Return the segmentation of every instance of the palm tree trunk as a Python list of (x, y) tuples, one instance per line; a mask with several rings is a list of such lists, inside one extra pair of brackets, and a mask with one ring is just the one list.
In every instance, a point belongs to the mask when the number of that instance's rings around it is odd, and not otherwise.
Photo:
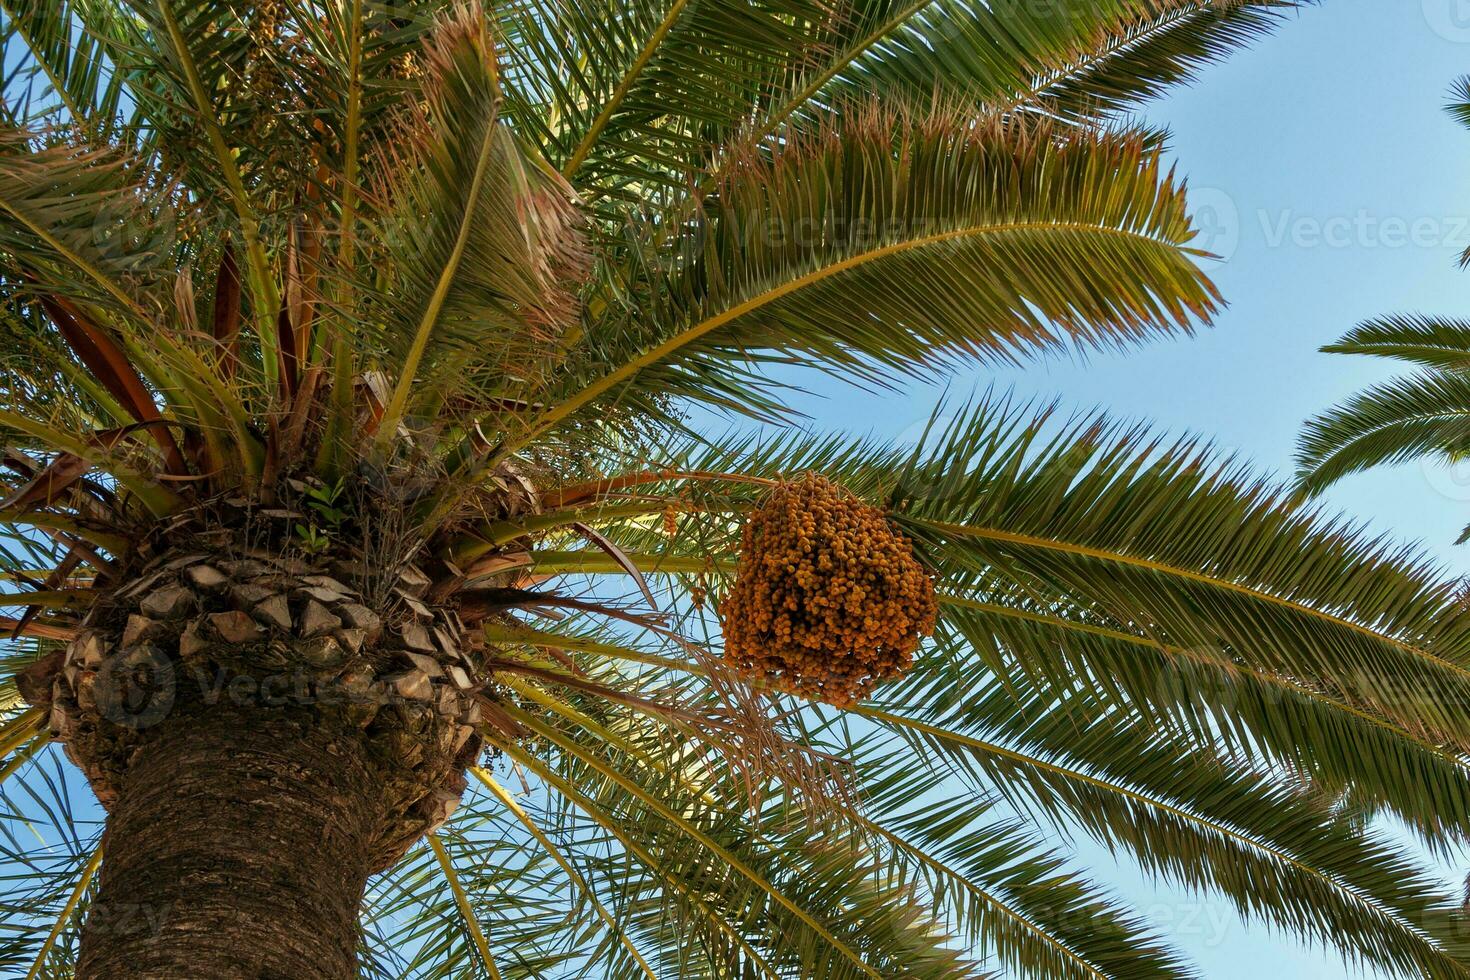
[(349, 980), (355, 976), (359, 908), (373, 863), (373, 843), (384, 819), (382, 775), (370, 762), (361, 732), (334, 730), (315, 712), (220, 704), (206, 710), (177, 712), (157, 727), (133, 759), (106, 828), (98, 892), (82, 934), (79, 980), (178, 980), (187, 976), (213, 980)]

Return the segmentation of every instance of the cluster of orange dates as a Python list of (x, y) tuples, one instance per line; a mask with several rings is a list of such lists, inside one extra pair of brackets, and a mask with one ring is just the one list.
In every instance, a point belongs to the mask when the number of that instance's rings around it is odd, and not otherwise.
[(737, 668), (779, 690), (845, 707), (867, 695), (879, 681), (905, 673), (922, 638), (934, 630), (937, 608), (932, 581), (915, 556), (912, 545), (880, 512), (820, 475), (808, 474), (801, 480), (777, 486), (754, 513), (744, 532), (735, 581), (720, 609), (725, 639), (725, 658)]

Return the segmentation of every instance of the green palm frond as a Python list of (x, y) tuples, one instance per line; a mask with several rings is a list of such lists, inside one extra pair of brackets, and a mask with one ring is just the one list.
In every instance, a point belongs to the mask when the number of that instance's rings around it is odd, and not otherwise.
[(6, 53), (6, 64), (13, 66), (24, 79), (25, 113), (32, 118), (54, 119), (61, 126), (86, 122), (102, 126), (102, 134), (128, 143), (133, 137), (123, 119), (123, 95), (126, 83), (118, 65), (119, 39), (127, 36), (126, 14), (112, 5), (68, 0), (7, 0), (0, 8), (4, 18), (0, 39)]
[(97, 850), (97, 829), (72, 798), (62, 760), (48, 751), (25, 765), (0, 788), (0, 859), (6, 867), (4, 905), (7, 921), (14, 925), (0, 940), (0, 965), (16, 977), (68, 975), (74, 962), (76, 941), (74, 914), (79, 907), (85, 912), (87, 871)]
[(1185, 2), (1151, 4), (1152, 8), (1112, 28), (1106, 41), (1097, 45), (1086, 40), (1069, 63), (1038, 75), (1029, 86), (1017, 91), (1015, 105), (1082, 120), (1123, 112), (1173, 86), (1192, 82), (1200, 69), (1265, 36), (1302, 4), (1291, 2), (1242, 2), (1238, 0), (1204, 3)]
[[(1290, 677), (1332, 678), (1348, 699), (1447, 734), (1461, 726), (1453, 709), (1406, 710), (1395, 683), (1464, 685), (1465, 619), (1454, 613), (1455, 593), (1447, 584), (1411, 603), (1402, 601), (1432, 574), (1398, 559), (1403, 552), (1285, 507), (1286, 493), (1198, 454), (1187, 443), (1153, 461), (1150, 442), (1126, 438), (1093, 445), (1078, 436), (1059, 442), (1032, 468), (1013, 455), (1000, 464), (1021, 467), (1009, 487), (981, 470), (971, 490), (931, 508), (919, 501), (901, 517), (917, 537), (942, 553), (946, 572), (981, 576), (976, 584), (989, 591), (1055, 602), (1169, 647), (1190, 649)], [(1284, 541), (1294, 541), (1291, 560), (1276, 548)]]
[(936, 0), (822, 3), (788, 1), (754, 4), (662, 2), (632, 4), (528, 3), (509, 5), (501, 21), (513, 50), (516, 113), (536, 127), (568, 176), (597, 192), (631, 196), (652, 186), (672, 195), (708, 167), (728, 165), (718, 146), (736, 136), (764, 140), (796, 121), (817, 119), (858, 94), (901, 100), (962, 99), (969, 105), (1064, 114), (1077, 121), (1097, 118), (1191, 77), (1193, 69), (1265, 33), (1294, 3), (1229, 0), (1097, 0), (1060, 6), (1013, 3), (975, 5)]
[[(513, 133), (497, 121), (500, 98), (494, 54), (484, 24), (464, 24), (464, 34), (442, 33), (426, 52), (432, 84), (425, 87), (426, 106), (417, 122), (405, 126), (399, 142), (414, 148), (394, 147), (394, 166), (382, 165), (395, 182), (373, 195), (391, 202), (391, 211), (381, 216), (393, 289), (368, 292), (372, 321), (383, 323), (382, 343), (392, 361), (401, 366), (379, 435), (391, 438), (409, 406), (409, 393), (445, 401), (450, 384), (472, 392), (476, 376), (500, 383), (507, 374), (527, 371), (526, 362), (545, 358), (562, 329), (577, 315), (577, 296), (588, 262), (571, 191), (542, 161), (523, 150)], [(492, 324), (513, 343), (487, 351), (478, 343)]]
[[(982, 404), (944, 429), (933, 429), (917, 454), (818, 439), (776, 440), (758, 448), (739, 441), (668, 458), (670, 471), (719, 471), (740, 458), (748, 475), (774, 475), (817, 467), (890, 502), (946, 575), (941, 600), (945, 621), (994, 670), (1020, 669), (1050, 690), (1077, 689), (1206, 749), (1225, 747), (1243, 761), (1264, 750), (1306, 777), (1333, 785), (1353, 781), (1368, 748), (1396, 759), (1365, 778), (1395, 780), (1377, 793), (1433, 839), (1447, 831), (1466, 791), (1460, 758), (1467, 736), (1453, 711), (1434, 717), (1401, 691), (1463, 687), (1467, 622), (1451, 583), (1424, 592), (1436, 570), (1402, 550), (1356, 534), (1344, 524), (1286, 506), (1284, 493), (1186, 442), (1170, 446), (1124, 430), (1109, 438), (1101, 420), (1086, 419), (1043, 442), (1044, 417)], [(633, 555), (654, 550), (647, 567), (658, 570), (668, 550), (651, 530), (618, 537)], [(677, 549), (694, 560), (729, 549), (729, 537), (688, 536)], [(1292, 562), (1274, 562), (1274, 542), (1294, 540)], [(958, 672), (949, 680), (956, 690), (971, 683)], [(1188, 556), (1165, 549), (1187, 542)], [(568, 566), (590, 568), (586, 557)]]
[(1393, 464), (1419, 458), (1457, 459), (1470, 447), (1470, 376), (1454, 370), (1405, 376), (1359, 392), (1342, 405), (1309, 421), (1298, 451), (1298, 466), (1303, 488), (1311, 492), (1320, 491), (1346, 475), (1384, 464)]
[[(1014, 675), (985, 687), (961, 704), (941, 707), (939, 697), (915, 698), (901, 686), (890, 694), (892, 709), (859, 709), (970, 772), (983, 785), (995, 786), (1024, 810), (1043, 814), (1064, 832), (1077, 824), (1106, 847), (1126, 851), (1152, 872), (1189, 888), (1218, 890), (1244, 914), (1339, 945), (1353, 958), (1387, 970), (1453, 971), (1463, 950), (1454, 934), (1455, 900), (1389, 841), (1359, 836), (1319, 801), (1304, 798), (1235, 763), (1184, 763), (1179, 746), (1093, 713), (1085, 693), (1056, 705), (1048, 688), (1040, 694)], [(936, 690), (952, 688), (954, 670), (948, 664), (931, 679)], [(911, 704), (934, 704), (917, 718)]]
[(1100, 0), (1054, 6), (1019, 3), (975, 4), (930, 2), (871, 5), (836, 58), (808, 75), (793, 97), (778, 103), (756, 131), (769, 134), (788, 118), (804, 116), (846, 95), (875, 90), (889, 96), (930, 97), (936, 92), (1008, 111), (1046, 114), (1084, 124), (1132, 106), (1172, 84), (1189, 81), (1196, 69), (1266, 34), (1295, 3), (1177, 0), (1139, 2)]
[(1470, 325), (1460, 320), (1407, 315), (1386, 317), (1366, 322), (1335, 343), (1322, 348), (1325, 352), (1386, 357), (1420, 366), (1421, 372), (1371, 387), (1308, 422), (1300, 441), (1297, 457), (1299, 480), (1304, 491), (1315, 494), (1345, 476), (1377, 466), (1424, 458), (1453, 461), (1470, 448), (1466, 417), (1470, 409), (1470, 384), (1464, 370), (1470, 363)]
[(1356, 787), (1420, 831), (1428, 844), (1450, 853), (1470, 827), (1457, 817), (1470, 791), (1460, 753), (1318, 686), (1247, 665), (1216, 652), (1162, 646), (1153, 639), (1074, 617), (1039, 612), (1024, 602), (1009, 604), (953, 600), (946, 621), (989, 662), (1016, 661), (1017, 668), (1064, 689), (1088, 689), (1099, 700), (1138, 717), (1148, 730), (1167, 732), (1175, 743), (1221, 753), (1231, 764), (1245, 764), (1264, 754), (1322, 788)]
[(1453, 118), (1465, 125), (1470, 126), (1470, 76), (1466, 76), (1456, 80), (1451, 89), (1451, 98), (1446, 108)]
[[(553, 408), (531, 421), (524, 441), (601, 402), (659, 393), (738, 404), (741, 375), (727, 366), (756, 350), (870, 379), (931, 372), (963, 357), (1006, 362), (1068, 342), (1106, 346), (1157, 332), (1188, 329), (1215, 309), (1216, 291), (1194, 263), (1183, 191), (1139, 133), (1090, 132), (1065, 138), (1047, 123), (971, 121), (955, 115), (905, 118), (875, 108), (792, 138), (772, 160), (754, 157), (738, 166), (688, 227), (672, 234), (656, 226), (627, 246), (629, 268), (608, 298), (590, 301), (605, 314), (589, 325), (574, 365), (589, 367), (560, 380)], [(868, 312), (860, 319), (848, 315), (854, 301)]]
[(1391, 358), (1430, 368), (1455, 369), (1470, 366), (1470, 322), (1458, 319), (1412, 315), (1399, 315), (1370, 320), (1351, 331), (1340, 340), (1321, 349), (1326, 353), (1358, 354)]
[(116, 154), (63, 143), (37, 146), (38, 138), (12, 129), (0, 143), (0, 207), (7, 216), (3, 243), (20, 279), (63, 276), (78, 283), (77, 297), (107, 303), (120, 315), (147, 315), (136, 291), (136, 279), (147, 281), (171, 258), (169, 234), (177, 225), (167, 198), (150, 194), (129, 171), (126, 159)]
[(689, 3), (684, 0), (652, 0), (633, 4), (525, 2), (508, 5), (499, 18), (510, 48), (508, 84), (517, 92), (512, 101), (531, 125), (541, 127), (559, 168), (571, 179), (585, 168), (623, 178), (676, 177), (680, 161), (687, 176), (711, 144), (726, 139), (758, 100), (831, 45), (851, 13), (842, 6), (808, 0), (764, 0), (754, 3)]

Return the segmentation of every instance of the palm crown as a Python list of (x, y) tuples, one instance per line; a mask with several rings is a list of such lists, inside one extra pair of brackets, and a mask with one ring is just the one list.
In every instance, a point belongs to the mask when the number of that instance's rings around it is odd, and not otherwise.
[[(1438, 848), (1470, 832), (1469, 722), (1449, 706), (1470, 689), (1470, 613), (1420, 559), (1303, 509), (1228, 459), (1089, 416), (1064, 423), (991, 397), (950, 406), (909, 449), (798, 430), (773, 370), (808, 364), (878, 387), (968, 361), (1015, 361), (1074, 342), (1108, 346), (1206, 321), (1217, 305), (1158, 132), (1110, 124), (1113, 115), (1269, 27), (1287, 4), (1233, 0), (1097, 0), (1083, 4), (664, 0), (626, 5), (522, 0), (493, 7), (286, 0), (255, 5), (6, 0), (8, 95), (0, 161), (8, 549), (15, 595), (4, 729), (9, 915), (0, 961), (31, 976), (93, 975), (181, 940), (167, 929), (111, 930), (138, 854), (139, 800), (208, 714), (193, 705), (180, 722), (118, 723), (96, 678), (144, 667), (123, 694), (153, 691), (156, 670), (206, 664), (239, 677), (304, 670), (312, 692), (356, 684), (396, 696), (380, 708), (292, 707), (317, 728), (356, 732), (391, 756), (383, 824), (363, 837), (362, 869), (387, 871), (368, 892), (354, 968), (365, 976), (852, 977), (1146, 977), (1190, 974), (1162, 938), (1041, 845), (1036, 828), (1089, 834), (1172, 882), (1221, 894), (1245, 913), (1403, 975), (1465, 976), (1456, 903), (1362, 819), (1388, 810)], [(744, 657), (722, 650), (717, 612), (762, 610), (752, 516), (777, 529), (772, 500), (811, 491), (893, 563), (819, 542), (801, 594), (834, 599), (832, 642), (783, 659), (761, 619), (740, 622)], [(111, 812), (105, 859), (42, 750), (60, 740)], [(911, 616), (869, 661), (848, 658), (887, 608)], [(241, 955), (238, 937), (192, 934), (195, 964)], [(297, 954), (262, 948), (252, 976)], [(702, 422), (721, 413), (749, 422), (721, 435)], [(241, 753), (273, 752), (241, 729)]]

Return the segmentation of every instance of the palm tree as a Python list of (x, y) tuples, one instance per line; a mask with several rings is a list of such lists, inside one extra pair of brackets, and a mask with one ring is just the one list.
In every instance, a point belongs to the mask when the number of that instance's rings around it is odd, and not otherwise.
[[(791, 409), (796, 368), (810, 364), (884, 392), (908, 377), (1193, 329), (1217, 308), (1159, 132), (1115, 124), (1115, 115), (1273, 25), (1290, 6), (1268, 0), (1106, 0), (1060, 4), (798, 0), (445, 3), (2, 0), (7, 80), (0, 167), (8, 602), (1, 756), (6, 973), (31, 977), (975, 977), (1176, 977), (1191, 971), (1146, 921), (1069, 867), (1042, 839), (1084, 833), (1181, 887), (1217, 896), (1253, 918), (1402, 976), (1469, 976), (1457, 902), (1364, 819), (1384, 810), (1442, 849), (1470, 835), (1470, 717), (1470, 614), (1425, 562), (1290, 503), (1287, 493), (1196, 443), (982, 397), (943, 408), (915, 447), (806, 431)], [(52, 741), (90, 782), (106, 818), (77, 805)]]

